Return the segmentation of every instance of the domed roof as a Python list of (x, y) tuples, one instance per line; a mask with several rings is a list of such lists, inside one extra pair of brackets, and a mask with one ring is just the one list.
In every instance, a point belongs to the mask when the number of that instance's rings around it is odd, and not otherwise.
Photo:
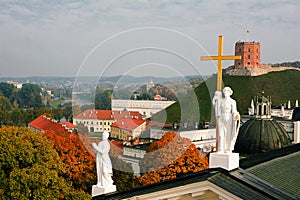
[(234, 152), (237, 152), (241, 154), (249, 154), (247, 155), (262, 153), (264, 152), (281, 148), (291, 144), (291, 142), (287, 133), (281, 124), (274, 120), (270, 119), (261, 119), (255, 118), (249, 120), (241, 126), (235, 145)]
[(298, 107), (294, 109), (293, 113), (292, 120), (296, 121), (300, 121), (300, 107)]

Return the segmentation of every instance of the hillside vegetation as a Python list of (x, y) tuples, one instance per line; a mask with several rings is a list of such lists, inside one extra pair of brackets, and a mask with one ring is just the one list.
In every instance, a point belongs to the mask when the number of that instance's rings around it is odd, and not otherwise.
[[(235, 76), (223, 75), (223, 84), (232, 88), (234, 92), (232, 96), (237, 102), (238, 109), (241, 114), (246, 113), (254, 96), (261, 95), (261, 91), (264, 90), (266, 96), (271, 96), (273, 106), (278, 106), (282, 103), (287, 103), (289, 99), (293, 107), (296, 99), (300, 99), (300, 85), (299, 81), (300, 75), (300, 71), (294, 70), (285, 70), (287, 71), (273, 72), (259, 76), (254, 77), (244, 76)], [(215, 90), (216, 74), (196, 87), (194, 91), (187, 94), (179, 103), (177, 102), (169, 107), (164, 111), (158, 113), (151, 119), (159, 121), (167, 115), (166, 122), (192, 122), (213, 121), (212, 108), (211, 99)], [(192, 95), (196, 94), (198, 102), (198, 108), (194, 106)], [(199, 118), (199, 110), (200, 112), (200, 121)]]

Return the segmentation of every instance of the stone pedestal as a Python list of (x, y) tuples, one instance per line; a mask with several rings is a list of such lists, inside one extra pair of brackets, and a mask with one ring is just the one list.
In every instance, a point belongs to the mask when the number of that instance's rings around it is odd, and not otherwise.
[(116, 186), (114, 185), (112, 185), (108, 187), (104, 187), (96, 185), (93, 185), (92, 188), (92, 197), (103, 194), (113, 192), (117, 191), (116, 190)]
[(217, 152), (215, 153), (211, 153), (210, 156), (209, 164), (210, 168), (217, 168), (219, 167), (225, 169), (229, 171), (235, 169), (239, 167), (239, 153), (225, 153)]

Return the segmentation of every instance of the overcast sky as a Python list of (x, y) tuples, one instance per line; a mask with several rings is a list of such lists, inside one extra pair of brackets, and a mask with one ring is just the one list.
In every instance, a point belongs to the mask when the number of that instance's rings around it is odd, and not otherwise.
[[(300, 0), (253, 0), (249, 1), (233, 0), (159, 0), (155, 1), (145, 0), (136, 1), (132, 0), (87, 0), (83, 1), (33, 0), (20, 1), (12, 0), (0, 0), (0, 77), (9, 76), (17, 77), (24, 76), (80, 76), (123, 75), (140, 75), (170, 76), (194, 74), (206, 74), (215, 73), (216, 69), (213, 62), (199, 60), (200, 55), (217, 55), (217, 38), (221, 33), (224, 37), (224, 44), (223, 53), (227, 55), (233, 54), (235, 41), (261, 41), (262, 63), (274, 63), (299, 60), (300, 32)], [(226, 61), (223, 68), (234, 63)], [(247, 30), (251, 32), (247, 35)]]

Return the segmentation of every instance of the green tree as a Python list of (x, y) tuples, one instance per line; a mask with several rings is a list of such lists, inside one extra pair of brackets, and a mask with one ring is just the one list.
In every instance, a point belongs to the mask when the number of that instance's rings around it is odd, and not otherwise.
[(20, 109), (15, 109), (11, 111), (10, 116), (11, 120), (11, 124), (16, 126), (25, 125), (26, 123), (26, 119), (24, 118), (25, 114), (23, 113), (26, 112)]
[(13, 109), (13, 107), (11, 103), (7, 97), (0, 95), (0, 110), (5, 110), (9, 111)]
[(111, 108), (112, 91), (113, 92), (111, 89), (102, 90), (98, 87), (96, 88), (95, 99), (95, 108), (97, 109), (110, 110)]
[(117, 191), (124, 191), (137, 187), (138, 183), (138, 179), (134, 176), (133, 170), (131, 164), (127, 163), (124, 161), (118, 158), (117, 156), (110, 154), (113, 170), (113, 176), (112, 178), (117, 188)]
[(10, 115), (10, 113), (6, 110), (0, 110), (0, 127), (3, 125), (9, 125), (11, 120)]
[(38, 85), (34, 84), (26, 83), (25, 85), (24, 83), (17, 96), (18, 96), (17, 100), (20, 107), (21, 108), (38, 108), (42, 107), (42, 102), (41, 89)]
[(53, 147), (53, 144), (39, 133), (33, 131), (25, 127), (1, 127), (0, 132), (0, 196), (6, 199), (91, 199), (90, 195), (86, 194), (81, 191), (77, 191), (71, 187), (71, 184), (63, 178), (62, 174), (65, 174), (65, 169), (57, 153)]
[(1, 94), (10, 100), (10, 101), (12, 104), (15, 98), (16, 89), (14, 85), (2, 82), (0, 84), (0, 94)]

